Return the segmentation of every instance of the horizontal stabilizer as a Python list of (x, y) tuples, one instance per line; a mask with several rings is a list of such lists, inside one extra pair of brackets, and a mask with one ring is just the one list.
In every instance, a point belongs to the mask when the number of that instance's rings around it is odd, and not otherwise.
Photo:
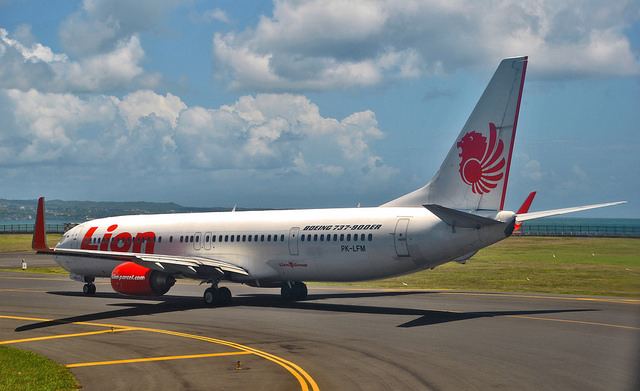
[(443, 221), (452, 227), (467, 228), (473, 228), (478, 229), (484, 226), (499, 224), (503, 222), (465, 212), (445, 207), (435, 204), (425, 204), (423, 206)]
[(521, 214), (517, 214), (516, 219), (516, 223), (520, 222), (558, 215), (570, 213), (592, 209), (610, 206), (627, 203), (627, 201), (620, 201), (616, 202), (597, 204), (566, 208), (543, 211), (534, 212)]

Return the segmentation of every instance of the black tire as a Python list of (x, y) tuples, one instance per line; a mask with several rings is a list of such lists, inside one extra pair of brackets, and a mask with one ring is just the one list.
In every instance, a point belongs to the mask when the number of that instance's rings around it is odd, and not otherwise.
[(307, 296), (308, 291), (306, 286), (303, 282), (297, 281), (293, 281), (285, 284), (281, 287), (281, 295), (283, 299), (287, 301), (291, 301), (304, 300)]
[(207, 288), (204, 293), (203, 298), (204, 301), (206, 305), (210, 306), (214, 306), (218, 305), (219, 299), (220, 296), (218, 291), (216, 289), (212, 288)]
[(281, 296), (283, 300), (287, 301), (291, 301), (295, 300), (294, 290), (293, 289), (293, 284), (290, 288), (289, 284), (285, 283), (281, 288)]
[(303, 300), (307, 298), (308, 291), (307, 286), (303, 282), (297, 281), (294, 286), (296, 300)]
[(229, 288), (226, 287), (222, 287), (218, 289), (218, 293), (220, 300), (220, 304), (224, 306), (227, 306), (231, 304), (232, 300), (232, 294)]
[(83, 293), (86, 295), (94, 295), (96, 292), (96, 286), (93, 284), (88, 283), (83, 286)]

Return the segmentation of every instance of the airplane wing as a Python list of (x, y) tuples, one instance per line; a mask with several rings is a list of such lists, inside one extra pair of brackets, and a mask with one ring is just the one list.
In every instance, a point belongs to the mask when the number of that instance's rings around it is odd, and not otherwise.
[(46, 253), (56, 255), (109, 259), (119, 262), (133, 262), (150, 269), (157, 270), (172, 274), (181, 274), (187, 277), (196, 279), (228, 273), (232, 273), (247, 276), (249, 275), (248, 271), (241, 267), (230, 262), (224, 260), (202, 257), (170, 255), (117, 252), (111, 252), (95, 250), (69, 249), (57, 249), (37, 249), (38, 253)]
[(550, 210), (526, 213), (516, 214), (516, 223), (531, 220), (558, 215), (569, 213), (604, 207), (627, 203), (627, 201), (617, 201), (619, 202), (614, 202), (581, 206)]

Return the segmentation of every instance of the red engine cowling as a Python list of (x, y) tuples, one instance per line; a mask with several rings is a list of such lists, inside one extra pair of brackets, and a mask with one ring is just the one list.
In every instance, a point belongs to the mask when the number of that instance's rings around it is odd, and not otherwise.
[(111, 285), (114, 290), (119, 293), (128, 295), (147, 296), (159, 296), (165, 294), (175, 283), (175, 279), (172, 275), (158, 271), (152, 270), (132, 262), (126, 262), (117, 266), (113, 271), (111, 275)]

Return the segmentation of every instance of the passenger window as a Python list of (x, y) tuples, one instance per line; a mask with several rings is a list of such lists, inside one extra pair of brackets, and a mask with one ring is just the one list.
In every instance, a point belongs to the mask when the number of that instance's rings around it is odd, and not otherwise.
[(278, 240), (278, 236), (276, 235), (274, 235), (274, 242), (277, 242)]
[(344, 234), (340, 234), (340, 241), (344, 241)]
[(337, 241), (338, 236), (339, 235), (335, 234), (333, 236), (333, 241)]
[(267, 241), (270, 242), (271, 240), (271, 235), (268, 235), (267, 237)]
[(284, 241), (284, 233), (283, 235), (282, 233), (281, 238), (281, 239), (279, 240)]
[(354, 234), (354, 241), (358, 241), (358, 234)]
[(364, 241), (365, 241), (365, 234), (361, 234), (361, 239), (359, 240)]
[(264, 242), (265, 236), (264, 234), (260, 236), (260, 241), (263, 242)]
[(229, 235), (225, 235), (224, 240), (226, 242), (230, 241), (229, 240)]
[(346, 241), (350, 241), (351, 239), (351, 234), (347, 234)]
[(246, 235), (243, 235), (242, 238), (242, 242), (246, 242)]
[(324, 241), (324, 234), (321, 234), (320, 237), (320, 241)]
[(368, 234), (368, 241), (372, 241), (372, 234)]
[(248, 241), (251, 242), (252, 240), (252, 235), (248, 235)]
[(301, 235), (301, 241), (304, 242), (305, 240), (305, 235)]
[(316, 241), (318, 240), (318, 235), (316, 234), (314, 234), (314, 236), (313, 240)]
[(172, 243), (173, 241), (173, 236), (170, 236), (169, 242)]
[(231, 242), (234, 242), (234, 235), (231, 235)]

